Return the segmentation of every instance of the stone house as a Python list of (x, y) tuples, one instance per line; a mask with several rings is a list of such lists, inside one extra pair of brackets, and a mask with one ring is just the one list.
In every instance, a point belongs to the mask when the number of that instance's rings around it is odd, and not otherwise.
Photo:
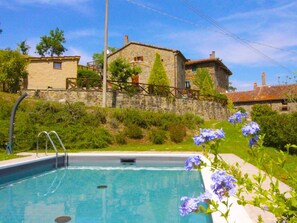
[(58, 57), (28, 57), (29, 63), (27, 68), (28, 76), (26, 80), (24, 80), (24, 89), (30, 89), (34, 90), (39, 89), (66, 89), (66, 78), (77, 78), (77, 73), (78, 63), (80, 59), (80, 56), (60, 56)]
[(189, 60), (185, 63), (186, 83), (186, 88), (191, 88), (195, 89), (197, 87), (192, 84), (192, 80), (195, 75), (198, 68), (206, 68), (209, 72), (215, 85), (217, 90), (220, 92), (225, 92), (228, 90), (229, 84), (229, 78), (232, 74), (232, 73), (228, 68), (222, 61), (221, 59), (215, 57), (215, 51), (212, 51), (209, 58), (205, 59), (195, 60)]
[(297, 111), (297, 102), (296, 104), (297, 96), (297, 84), (284, 85), (280, 85), (270, 86), (266, 85), (266, 75), (264, 71), (262, 74), (262, 85), (258, 87), (257, 83), (254, 83), (254, 89), (249, 91), (235, 92), (230, 92), (226, 93), (227, 97), (232, 101), (235, 107), (243, 107), (246, 111), (250, 112), (253, 105), (258, 104), (268, 104), (274, 110), (279, 112), (284, 113), (292, 111)]
[(135, 65), (141, 67), (142, 71), (138, 78), (135, 82), (147, 84), (150, 74), (155, 58), (156, 53), (159, 53), (168, 77), (171, 86), (184, 89), (185, 83), (185, 65), (186, 59), (182, 53), (178, 50), (165, 48), (146, 44), (137, 42), (129, 42), (128, 36), (125, 36), (124, 41), (124, 46), (108, 56), (108, 64), (118, 57), (125, 58), (132, 66)]

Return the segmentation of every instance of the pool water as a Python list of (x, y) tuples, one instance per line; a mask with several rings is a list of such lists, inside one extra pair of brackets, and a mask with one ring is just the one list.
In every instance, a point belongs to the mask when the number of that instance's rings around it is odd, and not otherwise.
[[(179, 215), (180, 198), (183, 196), (198, 196), (203, 190), (202, 179), (200, 173), (196, 171), (189, 172), (179, 167), (158, 167), (119, 166), (109, 167), (79, 166), (70, 166), (35, 176), (0, 187), (0, 223), (15, 223), (26, 222), (31, 223), (66, 222), (71, 218), (70, 223), (74, 222), (81, 223), (159, 223), (186, 223), (190, 222), (203, 223), (212, 223), (211, 217), (203, 214), (193, 214), (183, 217)], [(68, 216), (63, 218), (58, 218), (62, 216)]]

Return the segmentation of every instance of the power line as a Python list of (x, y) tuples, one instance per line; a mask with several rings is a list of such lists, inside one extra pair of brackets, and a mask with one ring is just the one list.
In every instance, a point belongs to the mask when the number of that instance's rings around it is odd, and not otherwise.
[(229, 36), (242, 44), (249, 48), (256, 53), (261, 56), (265, 58), (269, 61), (275, 64), (276, 64), (285, 70), (290, 73), (293, 73), (293, 71), (292, 71), (288, 68), (264, 53), (258, 49), (254, 47), (247, 41), (238, 36), (237, 35), (230, 32), (220, 25), (216, 20), (209, 16), (204, 13), (200, 10), (189, 3), (188, 0), (179, 0), (184, 3), (187, 8), (192, 11), (200, 17), (205, 20), (218, 29), (222, 31), (225, 35)]
[[(292, 53), (297, 53), (297, 51), (292, 50), (288, 50), (272, 46), (271, 45), (244, 39), (228, 31), (224, 28), (215, 20), (211, 17), (203, 13), (199, 10), (190, 5), (187, 0), (179, 0), (183, 2), (184, 2), (185, 6), (196, 14), (200, 17), (205, 20), (212, 25), (216, 27), (219, 31), (213, 30), (212, 31), (229, 37), (239, 42), (252, 50), (259, 55), (265, 58), (269, 61), (281, 67), (285, 70), (290, 73), (293, 73), (290, 69), (285, 66), (281, 64), (258, 49), (252, 46), (250, 43), (254, 43), (255, 44), (260, 45), (278, 50), (287, 51), (294, 52)], [(198, 26), (200, 27), (202, 26), (198, 24), (188, 20), (175, 16), (160, 10), (156, 9), (144, 4), (137, 2), (133, 0), (125, 0), (128, 2), (137, 6), (151, 11), (170, 18), (189, 24), (194, 26)]]

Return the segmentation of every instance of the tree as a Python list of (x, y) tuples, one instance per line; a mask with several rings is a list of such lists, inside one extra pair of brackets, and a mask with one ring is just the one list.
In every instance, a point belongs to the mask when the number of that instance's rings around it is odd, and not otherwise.
[[(156, 53), (154, 63), (148, 80), (148, 84), (150, 84), (150, 93), (158, 95), (167, 96), (169, 92), (169, 80), (164, 67), (162, 63), (161, 58), (159, 53)], [(156, 86), (153, 85), (158, 85)]]
[(23, 79), (27, 77), (28, 74), (26, 70), (26, 65), (27, 67), (28, 62), (24, 56), (18, 52), (17, 51), (7, 50), (0, 50), (0, 82), (3, 86), (3, 90), (12, 93), (16, 93), (20, 88), (21, 83)]
[(194, 77), (193, 82), (194, 85), (197, 86), (200, 91), (200, 94), (203, 95), (214, 95), (215, 91), (214, 83), (213, 82), (210, 74), (209, 73), (208, 69), (204, 68), (198, 68)]
[(138, 74), (141, 73), (141, 68), (137, 66), (130, 67), (132, 66), (124, 59), (119, 57), (111, 62), (109, 66), (109, 71), (111, 74), (110, 80), (120, 82), (117, 84), (120, 88), (121, 89), (126, 89), (128, 85), (126, 84), (125, 84), (128, 80), (128, 79), (133, 77), (133, 76)]
[(49, 36), (42, 36), (40, 42), (36, 47), (37, 53), (41, 56), (50, 55), (51, 57), (55, 55), (59, 56), (61, 55), (67, 50), (63, 45), (66, 41), (64, 36), (64, 32), (63, 30), (59, 30), (59, 28), (54, 29), (56, 30), (50, 30), (50, 32)]
[(31, 47), (30, 46), (26, 44), (26, 40), (23, 41), (22, 41), (17, 45), (18, 47), (17, 46), (17, 51), (18, 51), (24, 55), (28, 55), (28, 52)]
[[(103, 65), (104, 61), (104, 50), (100, 53), (94, 53), (92, 57), (95, 65), (101, 65), (99, 64)], [(112, 53), (116, 51), (117, 49), (113, 47), (108, 47), (108, 51)]]
[(236, 87), (232, 86), (232, 82), (229, 82), (228, 91), (229, 92), (234, 92), (238, 89)]

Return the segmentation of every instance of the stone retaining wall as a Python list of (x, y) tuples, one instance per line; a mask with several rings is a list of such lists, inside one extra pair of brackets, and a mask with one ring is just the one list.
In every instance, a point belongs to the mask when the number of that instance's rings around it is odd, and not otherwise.
[[(107, 92), (107, 107), (120, 108), (134, 108), (146, 110), (157, 111), (163, 111), (177, 113), (177, 114), (192, 113), (198, 115), (202, 117), (206, 120), (213, 119), (222, 120), (226, 120), (230, 115), (227, 106), (223, 106), (219, 103), (215, 102), (192, 100), (194, 99), (174, 99), (170, 98), (147, 95), (136, 95), (131, 97), (125, 94), (116, 92)], [(82, 102), (88, 106), (102, 106), (102, 91), (70, 90), (26, 90), (26, 91), (30, 97), (35, 97), (44, 99), (49, 101), (64, 102)]]

